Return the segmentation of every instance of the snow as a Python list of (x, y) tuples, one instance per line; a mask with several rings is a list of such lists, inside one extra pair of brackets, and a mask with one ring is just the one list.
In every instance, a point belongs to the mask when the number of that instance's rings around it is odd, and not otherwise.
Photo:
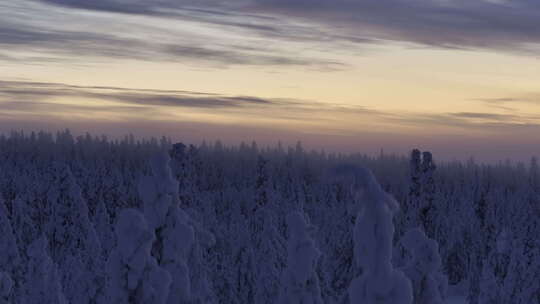
[(393, 215), (398, 209), (397, 202), (389, 195), (383, 191), (370, 171), (363, 169), (359, 169), (357, 175), (358, 181), (357, 185), (362, 204), (361, 208), (356, 220), (354, 232), (354, 260), (363, 271), (361, 275), (353, 280), (349, 288), (350, 303), (383, 304), (412, 304), (413, 298), (411, 283), (400, 270), (394, 269), (391, 263), (392, 253), (392, 241), (394, 230), (392, 221)]
[[(185, 211), (180, 208), (179, 196), (179, 183), (173, 176), (170, 166), (170, 157), (165, 153), (158, 153), (152, 157), (150, 162), (152, 175), (142, 177), (139, 182), (138, 191), (143, 201), (145, 216), (156, 236), (152, 246), (152, 255), (160, 266), (170, 274), (172, 280), (167, 303), (171, 304), (181, 302), (212, 301), (211, 293), (205, 272), (202, 266), (202, 260), (201, 247), (207, 248), (212, 246), (214, 242), (213, 236), (194, 221)], [(191, 273), (188, 263), (197, 268), (197, 273)]]
[[(15, 267), (17, 267), (20, 262), (20, 256), (19, 251), (16, 245), (16, 242), (11, 223), (7, 216), (8, 214), (7, 210), (4, 205), (4, 204), (0, 199), (0, 253), (0, 271), (13, 272)], [(8, 274), (3, 272), (4, 276), (8, 276)]]
[(467, 302), (465, 296), (451, 296), (446, 299), (446, 304), (467, 304)]
[(13, 281), (8, 273), (4, 272), (0, 272), (0, 303), (2, 304), (6, 303), (6, 304), (10, 302), (10, 298), (12, 291), (13, 285)]
[(447, 293), (446, 304), (468, 304), (467, 300), (466, 299), (467, 286), (466, 282), (461, 282), (460, 284), (456, 285), (449, 285), (448, 288)]
[(43, 236), (29, 244), (27, 255), (29, 260), (25, 274), (24, 281), (29, 283), (25, 287), (25, 291), (21, 302), (28, 304), (53, 303), (61, 304), (68, 303), (62, 291), (61, 280), (60, 275), (56, 266), (48, 254), (47, 239)]
[(376, 297), (383, 303), (499, 303), (528, 304), (540, 302), (540, 229), (538, 165), (534, 158), (530, 164), (501, 163), (490, 165), (467, 162), (435, 163), (436, 155), (417, 150), (412, 153), (412, 160), (399, 156), (344, 155), (305, 151), (300, 144), (287, 149), (281, 146), (261, 148), (254, 143), (229, 146), (219, 143), (173, 147), (168, 139), (135, 140), (131, 137), (114, 141), (88, 135), (77, 137), (63, 131), (54, 136), (44, 132), (28, 135), (17, 132), (0, 137), (0, 303), (20, 304), (47, 303), (180, 303), (184, 304), (251, 303), (368, 303)]
[(438, 250), (438, 245), (436, 241), (427, 238), (424, 232), (419, 227), (408, 231), (403, 237), (402, 242), (407, 250), (409, 250), (412, 257), (403, 270), (407, 277), (411, 280), (413, 288), (414, 300), (415, 304), (443, 304), (443, 300), (446, 298), (447, 286), (448, 285), (446, 277), (441, 272), (441, 261)]
[(318, 278), (316, 272), (317, 261), (321, 254), (310, 235), (313, 231), (313, 229), (306, 220), (305, 215), (299, 212), (292, 212), (287, 217), (287, 224), (289, 231), (289, 238), (287, 242), (287, 250), (288, 254), (287, 261), (287, 266), (282, 279), (282, 291), (278, 303), (285, 304), (306, 303), (304, 304), (323, 304)]
[(113, 250), (107, 263), (108, 277), (108, 289), (105, 303), (127, 303), (137, 299), (137, 303), (160, 304), (165, 304), (169, 293), (169, 289), (171, 278), (168, 272), (158, 266), (155, 260), (150, 254), (152, 243), (154, 236), (142, 214), (138, 211), (133, 209), (124, 209), (118, 217), (115, 229), (115, 234), (117, 238), (117, 245)]
[(168, 303), (176, 303), (181, 300), (186, 301), (191, 298), (191, 285), (187, 260), (189, 253), (192, 249), (195, 238), (194, 231), (187, 223), (187, 219), (184, 213), (176, 207), (170, 210), (171, 212), (168, 217), (168, 221), (162, 231), (162, 238), (163, 246), (160, 265), (170, 273), (172, 278), (171, 292), (169, 298)]

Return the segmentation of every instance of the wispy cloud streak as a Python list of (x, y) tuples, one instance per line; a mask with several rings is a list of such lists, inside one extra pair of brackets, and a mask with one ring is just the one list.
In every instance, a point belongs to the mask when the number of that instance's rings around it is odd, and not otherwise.
[[(190, 8), (172, 7), (166, 13), (162, 11), (164, 7), (135, 2), (129, 5), (104, 1), (88, 1), (84, 2), (72, 1), (34, 1), (22, 0), (14, 3), (0, 3), (0, 45), (3, 54), (0, 60), (13, 60), (29, 58), (29, 53), (33, 53), (33, 61), (53, 57), (57, 60), (72, 61), (91, 58), (108, 59), (133, 59), (141, 61), (176, 62), (198, 66), (217, 67), (241, 65), (260, 66), (296, 66), (330, 70), (341, 69), (346, 66), (341, 62), (311, 54), (300, 54), (280, 45), (260, 43), (261, 37), (269, 33), (274, 37), (297, 36), (296, 31), (285, 31), (274, 25), (280, 22), (274, 18), (244, 14), (245, 20), (234, 14), (209, 10), (199, 10)], [(239, 30), (251, 33), (247, 35)], [(93, 10), (98, 13), (87, 13)]]
[(74, 112), (84, 116), (85, 112), (94, 113), (108, 111), (108, 118), (121, 117), (128, 112), (133, 113), (138, 119), (145, 120), (149, 112), (181, 121), (182, 117), (174, 117), (173, 113), (188, 113), (195, 110), (201, 118), (207, 115), (218, 117), (223, 121), (232, 121), (242, 125), (240, 118), (251, 124), (279, 122), (285, 125), (298, 123), (321, 130), (325, 129), (337, 133), (353, 134), (365, 130), (365, 126), (396, 130), (406, 127), (406, 131), (423, 132), (433, 129), (443, 129), (449, 132), (461, 132), (469, 130), (486, 134), (519, 132), (540, 131), (540, 116), (516, 112), (508, 113), (484, 112), (450, 112), (437, 114), (412, 112), (384, 111), (361, 106), (342, 105), (328, 101), (313, 101), (279, 98), (264, 98), (253, 96), (230, 96), (219, 94), (181, 90), (134, 89), (117, 87), (97, 86), (80, 86), (58, 83), (50, 83), (23, 81), (0, 81), (0, 112), (14, 112), (38, 115), (47, 112), (69, 113)]
[[(134, 1), (127, 5), (123, 1), (109, 0), (86, 1), (82, 0), (42, 0), (41, 2), (79, 9), (170, 17), (190, 18), (197, 21), (231, 26), (253, 31), (269, 37), (290, 37), (294, 39), (328, 40), (334, 42), (339, 39), (359, 43), (383, 41), (387, 40), (409, 42), (440, 48), (463, 49), (492, 49), (531, 54), (537, 54), (540, 42), (540, 5), (535, 1), (527, 0), (505, 1), (460, 1), (402, 0), (358, 1), (342, 0), (331, 1), (323, 0), (256, 0), (208, 1), (174, 0), (152, 1)], [(329, 31), (310, 31), (291, 22), (296, 20), (309, 24), (318, 24), (323, 26)], [(282, 23), (272, 23), (267, 21), (278, 18)], [(244, 22), (247, 18), (254, 22)]]

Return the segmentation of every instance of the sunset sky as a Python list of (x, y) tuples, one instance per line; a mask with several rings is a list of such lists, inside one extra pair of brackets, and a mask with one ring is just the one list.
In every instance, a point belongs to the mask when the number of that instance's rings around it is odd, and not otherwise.
[(0, 1), (0, 131), (70, 128), (75, 133), (87, 132), (117, 136), (132, 133), (138, 136), (163, 135), (188, 142), (219, 139), (232, 143), (255, 140), (263, 144), (301, 140), (306, 147), (334, 151), (374, 153), (382, 148), (389, 152), (405, 153), (414, 147), (431, 150), (441, 159), (464, 159), (470, 156), (487, 161), (508, 158), (526, 160), (540, 151), (540, 2), (536, 0), (236, 0), (40, 0)]

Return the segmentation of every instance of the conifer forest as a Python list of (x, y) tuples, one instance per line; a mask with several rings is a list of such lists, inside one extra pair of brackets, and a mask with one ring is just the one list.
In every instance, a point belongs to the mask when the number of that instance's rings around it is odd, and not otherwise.
[(437, 155), (411, 147), (411, 154), (403, 156), (382, 154), (375, 156), (306, 151), (300, 143), (292, 147), (279, 145), (264, 147), (251, 143), (228, 145), (217, 142), (190, 145), (173, 142), (168, 138), (136, 139), (132, 136), (116, 140), (90, 135), (74, 136), (68, 130), (60, 132), (14, 132), (0, 136), (0, 303), (27, 304), (67, 303), (86, 304), (124, 303), (143, 304), (275, 304), (442, 304), (457, 303), (480, 304), (540, 304), (540, 171), (536, 158), (527, 163), (503, 162), (488, 164), (466, 161), (437, 161)]

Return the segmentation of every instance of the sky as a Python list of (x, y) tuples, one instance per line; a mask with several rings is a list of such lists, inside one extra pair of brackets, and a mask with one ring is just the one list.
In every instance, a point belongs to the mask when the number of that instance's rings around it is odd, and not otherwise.
[(433, 152), (436, 158), (449, 160), (473, 158), (488, 161), (507, 159), (526, 160), (540, 152), (540, 2), (531, 0), (239, 0), (13, 0), (0, 2), (0, 131), (70, 129), (75, 133), (107, 134), (112, 137), (130, 133), (140, 136), (168, 136), (175, 140), (189, 142), (218, 139), (231, 144), (255, 140), (262, 144), (293, 143), (299, 140), (308, 148), (330, 151), (377, 153), (382, 149), (388, 153), (406, 153), (416, 147)]

